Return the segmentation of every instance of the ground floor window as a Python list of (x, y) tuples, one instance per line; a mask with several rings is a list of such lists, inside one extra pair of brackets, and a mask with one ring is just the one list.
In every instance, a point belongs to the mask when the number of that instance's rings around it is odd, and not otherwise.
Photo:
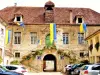
[(20, 58), (20, 52), (16, 52), (15, 55), (16, 58)]

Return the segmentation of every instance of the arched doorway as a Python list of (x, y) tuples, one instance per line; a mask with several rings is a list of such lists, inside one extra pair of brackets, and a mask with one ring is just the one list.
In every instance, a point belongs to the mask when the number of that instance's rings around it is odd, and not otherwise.
[(50, 54), (49, 54), (45, 56), (43, 60), (43, 71), (46, 71), (44, 72), (49, 71), (56, 71), (56, 57), (54, 55)]

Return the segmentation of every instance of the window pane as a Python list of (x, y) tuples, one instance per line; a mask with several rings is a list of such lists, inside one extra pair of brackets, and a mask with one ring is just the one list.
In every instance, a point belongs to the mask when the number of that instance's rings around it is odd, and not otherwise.
[(82, 52), (80, 52), (80, 57), (84, 57), (84, 53)]
[(31, 37), (31, 44), (33, 44), (33, 37)]
[(29, 33), (31, 34), (31, 44), (36, 44), (37, 42), (37, 34), (38, 33), (34, 32)]
[(100, 66), (95, 66), (91, 68), (93, 69), (91, 70), (100, 70)]
[(84, 34), (82, 33), (78, 33), (78, 42), (79, 44), (83, 44), (84, 42)]
[(20, 18), (22, 17), (18, 16), (16, 17), (18, 22), (19, 20), (20, 22)]
[(18, 44), (20, 44), (21, 39), (19, 35), (18, 40)]
[(17, 52), (14, 54), (16, 55), (14, 56), (19, 58), (20, 57), (20, 53), (18, 52)]
[(78, 18), (78, 23), (82, 23), (82, 18)]
[(88, 66), (83, 66), (85, 67), (81, 70), (87, 70), (88, 68)]
[(63, 44), (68, 44), (69, 43), (68, 40), (68, 33), (63, 33)]
[(14, 43), (16, 44), (20, 44), (21, 42), (21, 32), (15, 32), (14, 35), (15, 38), (13, 39), (15, 40)]

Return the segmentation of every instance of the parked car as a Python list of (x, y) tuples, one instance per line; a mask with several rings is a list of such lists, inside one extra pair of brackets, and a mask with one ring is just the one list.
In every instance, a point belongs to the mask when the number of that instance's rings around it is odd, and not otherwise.
[(85, 65), (80, 71), (80, 75), (99, 75), (100, 69), (100, 65), (93, 64), (91, 65)]
[(80, 72), (80, 68), (84, 65), (86, 64), (82, 63), (79, 63), (81, 64), (74, 64), (71, 69), (69, 74), (72, 75), (79, 75)]
[(24, 66), (20, 65), (7, 65), (5, 66), (8, 70), (20, 73), (24, 73), (22, 74), (27, 75), (27, 70)]
[(10, 71), (4, 67), (0, 65), (0, 75), (22, 75), (24, 74), (20, 73)]

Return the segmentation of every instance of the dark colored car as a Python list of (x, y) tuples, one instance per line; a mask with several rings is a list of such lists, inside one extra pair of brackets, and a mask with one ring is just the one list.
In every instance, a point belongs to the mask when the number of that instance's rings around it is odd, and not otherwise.
[[(84, 65), (86, 64), (83, 63), (79, 63), (81, 64), (74, 64), (68, 72), (69, 75), (79, 75), (79, 70), (78, 69)], [(76, 73), (76, 71), (77, 71), (77, 72)]]
[(15, 72), (10, 71), (4, 67), (0, 65), (0, 75), (23, 75), (23, 74)]

